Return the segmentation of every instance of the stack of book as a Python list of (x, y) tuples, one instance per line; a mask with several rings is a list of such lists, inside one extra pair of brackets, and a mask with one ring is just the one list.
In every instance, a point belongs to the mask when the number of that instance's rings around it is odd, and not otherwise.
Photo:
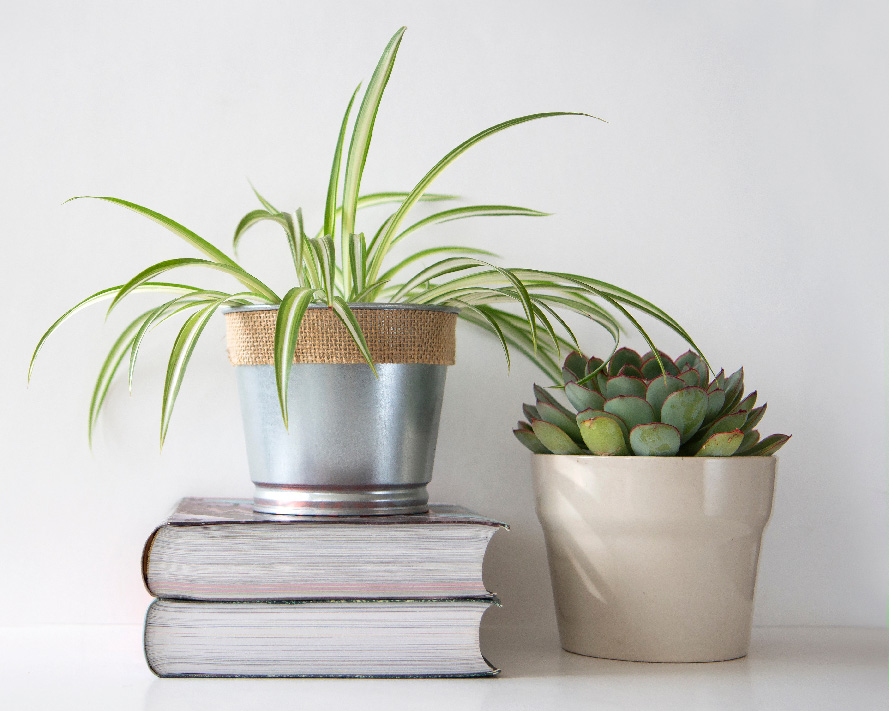
[(289, 676), (421, 677), (488, 676), (498, 672), (480, 653), (479, 624), (485, 609), (499, 603), (482, 582), (482, 563), (489, 540), (502, 524), (455, 506), (432, 505), (428, 514), (370, 517), (287, 517), (253, 513), (249, 501), (186, 497), (148, 539), (143, 553), (142, 570), (147, 589), (155, 598), (146, 615), (144, 641), (147, 664), (158, 676)]

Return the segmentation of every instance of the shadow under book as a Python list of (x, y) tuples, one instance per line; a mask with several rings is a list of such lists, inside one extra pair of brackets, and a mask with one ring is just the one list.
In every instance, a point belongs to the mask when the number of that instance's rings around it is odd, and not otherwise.
[(202, 676), (296, 677), (300, 676), (415, 677), (487, 676), (499, 672), (480, 654), (479, 623), (484, 612), (498, 601), (482, 582), (482, 561), (493, 532), (505, 525), (456, 506), (432, 505), (428, 514), (363, 517), (298, 517), (257, 514), (246, 500), (185, 498), (146, 541), (141, 568), (148, 591), (157, 598), (150, 606), (145, 621), (145, 654), (150, 669), (161, 677)]

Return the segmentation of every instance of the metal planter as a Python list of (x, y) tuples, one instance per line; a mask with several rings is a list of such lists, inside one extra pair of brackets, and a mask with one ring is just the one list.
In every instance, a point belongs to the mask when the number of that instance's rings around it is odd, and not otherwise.
[[(238, 364), (235, 368), (243, 418), (249, 471), (255, 485), (254, 510), (265, 513), (303, 515), (372, 515), (417, 513), (429, 510), (426, 486), (431, 479), (447, 365), (442, 363), (404, 362), (375, 362), (378, 378), (365, 363), (294, 362), (288, 386), (289, 429), (283, 426), (272, 363)], [(373, 343), (380, 333), (385, 334), (388, 327), (374, 328), (373, 318), (391, 318), (393, 311), (407, 310), (397, 318), (436, 319), (438, 329), (452, 329), (449, 338), (452, 343), (456, 309), (379, 304), (353, 305), (372, 351), (384, 352), (391, 344)], [(316, 320), (330, 315), (325, 307), (312, 307), (306, 316)], [(243, 307), (226, 312), (269, 311), (270, 307)], [(229, 320), (229, 355), (233, 355), (231, 324)], [(265, 313), (266, 328), (274, 314)], [(301, 360), (299, 344), (295, 359)], [(312, 337), (312, 325), (305, 329)]]

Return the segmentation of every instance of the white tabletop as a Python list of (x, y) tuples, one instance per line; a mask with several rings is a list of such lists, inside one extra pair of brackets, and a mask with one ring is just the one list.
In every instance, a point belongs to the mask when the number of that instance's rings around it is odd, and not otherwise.
[(141, 626), (0, 627), (0, 708), (11, 711), (53, 709), (98, 711), (102, 709), (151, 711), (319, 708), (369, 709), (548, 710), (693, 710), (778, 709), (814, 711), (835, 709), (863, 711), (889, 708), (887, 677), (889, 634), (885, 629), (773, 627), (755, 629), (749, 657), (742, 660), (708, 664), (649, 664), (598, 660), (566, 653), (553, 644), (551, 637), (516, 628), (484, 630), (483, 653), (504, 671), (498, 678), (419, 680), (319, 679), (158, 679), (149, 672), (142, 655)]

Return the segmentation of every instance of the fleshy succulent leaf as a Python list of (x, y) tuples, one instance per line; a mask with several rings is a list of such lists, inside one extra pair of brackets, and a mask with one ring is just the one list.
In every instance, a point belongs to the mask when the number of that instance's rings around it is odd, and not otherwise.
[(748, 413), (745, 411), (740, 411), (720, 417), (708, 427), (701, 437), (705, 441), (715, 434), (740, 430), (746, 422)]
[(625, 437), (619, 424), (611, 418), (601, 416), (580, 422), (580, 430), (584, 442), (591, 453), (597, 455), (616, 456), (629, 454)]
[(630, 432), (630, 446), (634, 454), (638, 456), (675, 456), (680, 449), (680, 432), (674, 427), (664, 423), (654, 422), (635, 426)]
[(702, 424), (707, 411), (707, 393), (701, 388), (689, 387), (670, 394), (665, 400), (661, 409), (661, 422), (675, 426), (680, 433), (682, 442), (686, 442), (695, 434)]
[(625, 347), (617, 350), (611, 358), (608, 367), (608, 375), (615, 376), (619, 374), (624, 365), (631, 365), (640, 370), (642, 365), (642, 360), (639, 354), (635, 350)]
[(656, 421), (660, 419), (662, 406), (667, 397), (671, 394), (687, 387), (683, 381), (676, 377), (668, 375), (661, 375), (650, 381), (646, 390), (646, 399), (652, 407)]
[(633, 377), (639, 379), (644, 379), (640, 369), (632, 364), (624, 364), (621, 368), (618, 374), (620, 376)]
[(724, 407), (726, 394), (725, 391), (717, 388), (712, 390), (713, 391), (708, 390), (708, 407), (705, 421), (711, 420), (717, 417)]
[(620, 417), (626, 425), (629, 430), (638, 425), (651, 423), (655, 420), (652, 406), (643, 398), (635, 396), (619, 396), (605, 401), (604, 411)]
[(575, 413), (572, 413), (544, 388), (535, 384), (533, 387), (533, 391), (536, 398), (538, 407), (542, 403), (546, 403), (554, 407), (568, 417), (573, 417)]
[(770, 456), (774, 454), (790, 439), (790, 435), (778, 434), (773, 434), (763, 439), (753, 446), (743, 452), (742, 456)]
[(616, 376), (608, 378), (605, 388), (604, 394), (608, 400), (620, 396), (632, 396), (644, 398), (646, 391), (646, 383), (641, 379), (624, 376)]
[(603, 359), (593, 356), (588, 359), (585, 368), (585, 375), (589, 375), (594, 373), (602, 369), (605, 364)]
[[(647, 379), (653, 379), (663, 374), (656, 358), (652, 355), (643, 362), (640, 369), (643, 375)], [(678, 376), (679, 370), (671, 359), (665, 353), (660, 353), (661, 361), (664, 367), (664, 371), (669, 375), (674, 376)]]
[(761, 421), (766, 411), (767, 404), (763, 404), (761, 407), (755, 408), (750, 411), (744, 424), (740, 429), (746, 433), (752, 431)]
[(588, 409), (600, 410), (604, 408), (605, 399), (601, 394), (593, 390), (577, 384), (576, 382), (568, 382), (565, 386), (565, 395), (575, 409), (579, 412)]
[(579, 426), (585, 421), (598, 417), (605, 417), (613, 419), (618, 425), (620, 427), (626, 442), (629, 442), (629, 430), (623, 420), (619, 417), (603, 410), (595, 410), (589, 409), (578, 413), (576, 419)]
[(706, 440), (695, 456), (720, 457), (730, 457), (738, 450), (744, 438), (744, 434), (739, 430), (715, 433)]
[(557, 408), (550, 404), (545, 402), (538, 402), (537, 410), (542, 419), (558, 427), (565, 432), (578, 443), (581, 441), (580, 434), (576, 420), (574, 416), (567, 414), (564, 408)]
[(526, 429), (521, 428), (512, 430), (516, 438), (527, 448), (532, 452), (536, 454), (551, 454), (550, 450), (545, 447), (531, 429)]
[(747, 432), (746, 432), (741, 444), (733, 456), (738, 456), (746, 452), (759, 442), (761, 436), (758, 430), (752, 430)]
[(741, 410), (750, 411), (754, 409), (757, 398), (757, 391), (754, 391), (745, 397), (741, 401), (734, 409), (737, 410)]
[(554, 454), (569, 455), (583, 454), (583, 450), (575, 442), (570, 436), (557, 426), (545, 420), (532, 420), (531, 423), (532, 430), (542, 445)]
[(576, 381), (582, 378), (586, 375), (586, 370), (587, 360), (578, 351), (571, 351), (567, 356), (563, 364), (563, 369), (571, 372), (576, 377), (572, 378)]
[(535, 405), (523, 404), (523, 413), (527, 420), (531, 421), (535, 419), (542, 419), (539, 414)]
[(701, 385), (699, 375), (697, 371), (689, 368), (680, 372), (680, 373), (677, 377), (691, 387), (696, 387)]

